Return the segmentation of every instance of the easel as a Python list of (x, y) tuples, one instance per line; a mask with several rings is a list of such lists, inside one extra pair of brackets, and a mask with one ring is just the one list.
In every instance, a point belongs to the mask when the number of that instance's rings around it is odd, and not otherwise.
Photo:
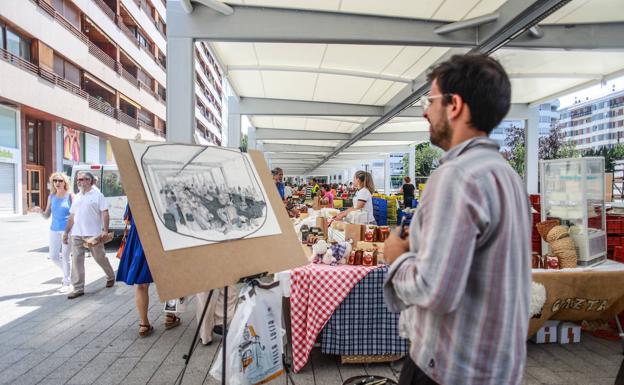
[[(176, 379), (175, 384), (181, 385), (189, 362), (196, 346), (197, 339), (199, 335), (207, 310), (215, 289), (211, 289), (205, 304), (195, 332), (194, 337), (189, 347), (188, 353), (182, 357), (185, 361), (183, 369)], [(227, 298), (228, 296), (228, 288), (226, 285), (223, 289), (224, 300), (223, 309), (223, 322), (222, 345), (222, 373), (221, 384), (226, 385), (226, 364), (227, 360), (226, 349), (228, 326), (227, 328), (228, 320), (227, 310), (228, 304)], [(268, 275), (268, 272), (264, 272), (239, 279), (238, 284), (258, 286), (263, 287), (258, 280)], [(287, 384), (289, 378), (294, 385), (294, 381), (291, 376), (289, 368), (290, 365), (286, 363), (285, 354), (283, 352), (282, 358)]]

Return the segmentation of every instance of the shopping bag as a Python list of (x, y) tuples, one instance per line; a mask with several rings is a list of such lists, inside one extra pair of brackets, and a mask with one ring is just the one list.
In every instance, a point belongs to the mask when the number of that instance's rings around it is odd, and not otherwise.
[[(267, 383), (280, 376), (284, 373), (282, 357), (283, 347), (283, 333), (281, 322), (281, 290), (278, 285), (269, 290), (256, 286), (243, 289), (242, 299), (234, 315), (227, 334), (226, 371), (227, 385), (253, 385)], [(222, 369), (223, 352), (222, 349), (209, 373), (217, 380), (221, 379)]]

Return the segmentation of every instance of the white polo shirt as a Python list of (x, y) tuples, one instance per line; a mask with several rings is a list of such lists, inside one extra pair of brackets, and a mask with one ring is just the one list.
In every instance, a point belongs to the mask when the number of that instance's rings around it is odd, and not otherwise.
[(357, 207), (357, 201), (364, 201), (365, 203), (363, 209), (367, 212), (368, 218), (368, 223), (374, 223), (375, 221), (374, 214), (373, 210), (372, 195), (367, 188), (362, 188), (357, 191), (353, 199), (353, 207)]
[(104, 196), (98, 191), (92, 188), (89, 192), (85, 193), (80, 192), (75, 196), (70, 209), (70, 213), (74, 215), (74, 223), (71, 232), (71, 236), (87, 236), (89, 237), (101, 234), (103, 228), (102, 211), (108, 210), (108, 205)]

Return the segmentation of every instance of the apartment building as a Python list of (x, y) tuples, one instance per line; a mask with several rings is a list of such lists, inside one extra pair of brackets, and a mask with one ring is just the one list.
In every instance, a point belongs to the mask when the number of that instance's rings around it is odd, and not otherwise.
[[(47, 181), (50, 173), (59, 170), (69, 172), (74, 165), (84, 163), (114, 163), (108, 137), (134, 138), (140, 135), (143, 140), (163, 140), (166, 134), (166, 0), (1, 0), (0, 5), (0, 127), (0, 214), (22, 213), (35, 206), (45, 206), (48, 194)], [(222, 73), (208, 47), (202, 43), (197, 43), (197, 142), (220, 145), (222, 138)]]
[(597, 99), (577, 103), (560, 111), (561, 115), (559, 125), (565, 132), (566, 140), (573, 143), (578, 150), (597, 149), (604, 147), (612, 147), (618, 143), (624, 143), (624, 90)]

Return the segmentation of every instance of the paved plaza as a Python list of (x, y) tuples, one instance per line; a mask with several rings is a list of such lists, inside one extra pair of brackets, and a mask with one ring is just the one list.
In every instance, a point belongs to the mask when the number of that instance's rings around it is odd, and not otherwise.
[[(5, 272), (5, 280), (0, 282), (0, 384), (173, 384), (183, 366), (182, 356), (187, 352), (195, 330), (194, 307), (182, 315), (182, 326), (165, 332), (162, 308), (153, 286), (150, 293), (150, 318), (157, 331), (148, 338), (138, 338), (138, 318), (134, 305), (133, 288), (119, 283), (107, 290), (103, 273), (91, 257), (86, 260), (86, 295), (71, 301), (57, 291), (61, 281), (56, 267), (47, 258), (48, 222), (38, 215), (31, 215), (0, 219), (0, 243), (5, 251), (0, 257), (0, 269)], [(571, 345), (538, 345), (530, 343), (524, 384), (614, 384), (623, 358), (620, 343), (596, 338), (583, 332), (581, 344)], [(338, 385), (351, 376), (365, 374), (379, 374), (395, 378), (401, 364), (340, 365), (337, 357), (321, 355), (315, 348), (307, 368), (292, 377), (297, 385)], [(215, 357), (220, 341), (217, 337), (212, 345), (197, 347), (184, 379), (184, 384), (219, 384), (206, 373)], [(116, 268), (116, 244), (106, 250), (110, 260)], [(276, 383), (286, 383), (283, 376)]]

